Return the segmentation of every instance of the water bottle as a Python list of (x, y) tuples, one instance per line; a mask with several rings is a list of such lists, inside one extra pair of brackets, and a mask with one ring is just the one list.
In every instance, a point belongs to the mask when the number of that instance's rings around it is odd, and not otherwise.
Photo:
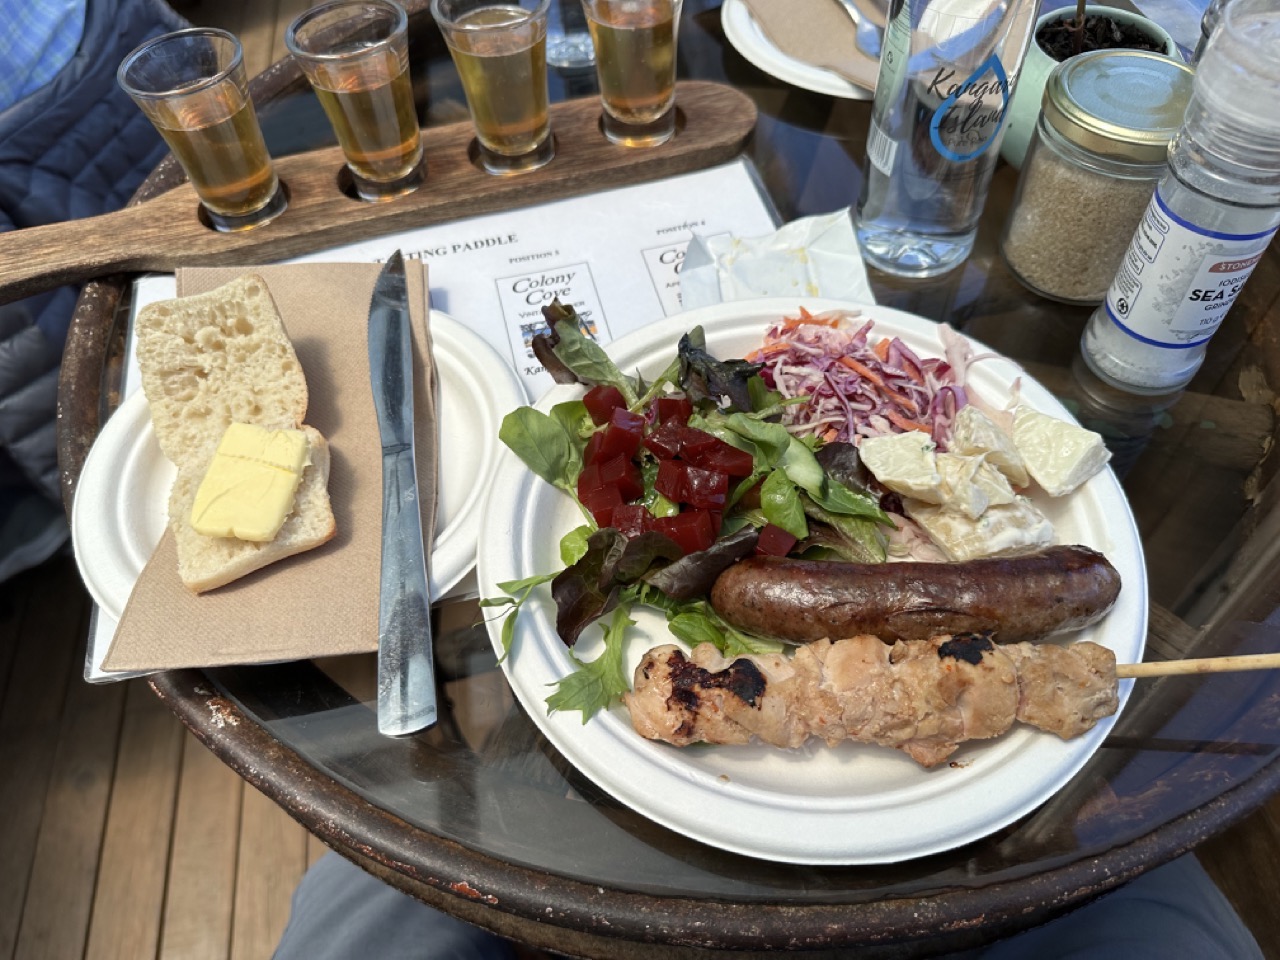
[(1035, 26), (1037, 0), (894, 0), (886, 31), (868, 135), (867, 159), (855, 216), (856, 235), (865, 261), (884, 271), (902, 276), (925, 277), (941, 274), (961, 263), (970, 253), (996, 161), (1011, 91)]
[(1199, 63), (1183, 124), (1170, 145), (1169, 170), (1159, 184), (1101, 305), (1091, 316), (1082, 339), (1082, 355), (1096, 374), (1111, 385), (1138, 394), (1162, 394), (1185, 387), (1202, 364), (1208, 343), (1280, 226), (1280, 0), (1231, 0)]

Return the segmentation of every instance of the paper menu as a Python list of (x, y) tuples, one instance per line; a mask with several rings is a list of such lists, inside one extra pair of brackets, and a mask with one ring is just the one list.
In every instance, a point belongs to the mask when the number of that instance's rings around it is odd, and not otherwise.
[(539, 396), (553, 384), (534, 359), (528, 341), (545, 326), (540, 309), (557, 297), (575, 308), (603, 344), (681, 309), (679, 274), (686, 247), (693, 235), (757, 235), (777, 228), (776, 217), (744, 159), (726, 165), (668, 179), (432, 227), (328, 251), (301, 259), (322, 260), (381, 260), (397, 248), (425, 260), (430, 268), (432, 306), (469, 325), (510, 362), (522, 378), (530, 398)]

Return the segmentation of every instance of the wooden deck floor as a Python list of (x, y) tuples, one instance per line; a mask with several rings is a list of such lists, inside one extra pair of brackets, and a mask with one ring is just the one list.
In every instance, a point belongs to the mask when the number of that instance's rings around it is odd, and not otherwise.
[(286, 922), (292, 890), (310, 861), (324, 851), (321, 844), (197, 743), (140, 680), (94, 687), (82, 680), (90, 603), (70, 557), (61, 557), (0, 586), (0, 877), (0, 958), (20, 960), (107, 960), (160, 957), (187, 960), (258, 960), (269, 957)]

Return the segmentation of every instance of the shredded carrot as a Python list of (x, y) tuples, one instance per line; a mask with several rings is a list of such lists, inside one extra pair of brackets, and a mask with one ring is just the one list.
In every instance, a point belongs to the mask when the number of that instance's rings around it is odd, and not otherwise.
[(881, 389), (885, 389), (885, 385), (881, 377), (868, 367), (852, 357), (845, 355), (837, 358), (837, 362), (840, 363), (871, 382)]
[[(890, 338), (882, 338), (874, 344), (872, 348), (877, 357), (883, 362), (887, 364), (890, 345)], [(905, 364), (902, 369), (905, 374), (915, 382), (920, 385), (924, 385), (925, 381), (921, 374), (910, 364)]]
[(792, 331), (803, 325), (816, 325), (834, 328), (839, 327), (841, 322), (839, 318), (819, 319), (804, 308), (800, 306), (800, 317), (783, 319), (783, 331)]
[(931, 432), (930, 428), (916, 421), (910, 420), (894, 411), (889, 409), (884, 411), (884, 415), (895, 425), (904, 430), (912, 430), (922, 432), (927, 434)]
[(883, 378), (869, 367), (849, 356), (840, 356), (836, 361), (852, 370), (875, 385), (882, 393), (913, 413), (918, 413), (918, 405), (909, 397), (894, 390), (884, 382)]
[(871, 381), (884, 396), (889, 397), (915, 414), (921, 410), (911, 398), (890, 387), (879, 374), (866, 365), (848, 356), (835, 358), (837, 363), (846, 366), (860, 376)]
[(773, 355), (788, 350), (790, 346), (785, 342), (776, 340), (767, 342), (761, 347), (747, 354), (744, 359), (750, 362), (756, 362)]

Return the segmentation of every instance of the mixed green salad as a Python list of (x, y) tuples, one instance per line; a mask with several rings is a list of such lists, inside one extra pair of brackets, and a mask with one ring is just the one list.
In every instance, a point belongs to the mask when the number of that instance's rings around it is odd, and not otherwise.
[[(543, 310), (549, 329), (534, 339), (535, 354), (557, 382), (583, 384), (584, 396), (554, 405), (546, 414), (528, 405), (511, 412), (501, 424), (500, 439), (540, 478), (560, 489), (579, 505), (584, 522), (560, 539), (561, 569), (499, 585), (506, 595), (482, 600), (482, 606), (507, 609), (501, 632), (504, 657), (510, 650), (519, 611), (534, 589), (548, 582), (556, 607), (556, 629), (576, 667), (546, 700), (550, 710), (580, 710), (584, 721), (631, 688), (622, 655), (632, 608), (642, 604), (664, 612), (672, 635), (692, 645), (710, 641), (726, 655), (779, 651), (782, 644), (732, 628), (712, 608), (706, 596), (721, 571), (752, 553), (875, 562), (885, 560), (893, 523), (852, 442), (831, 439), (831, 433), (796, 430), (792, 408), (809, 398), (785, 395), (764, 362), (711, 357), (700, 327), (686, 332), (668, 366), (651, 382), (621, 370), (583, 328), (573, 309), (556, 302)], [(579, 659), (571, 649), (584, 630), (597, 621), (604, 627), (604, 652), (592, 662)]]

